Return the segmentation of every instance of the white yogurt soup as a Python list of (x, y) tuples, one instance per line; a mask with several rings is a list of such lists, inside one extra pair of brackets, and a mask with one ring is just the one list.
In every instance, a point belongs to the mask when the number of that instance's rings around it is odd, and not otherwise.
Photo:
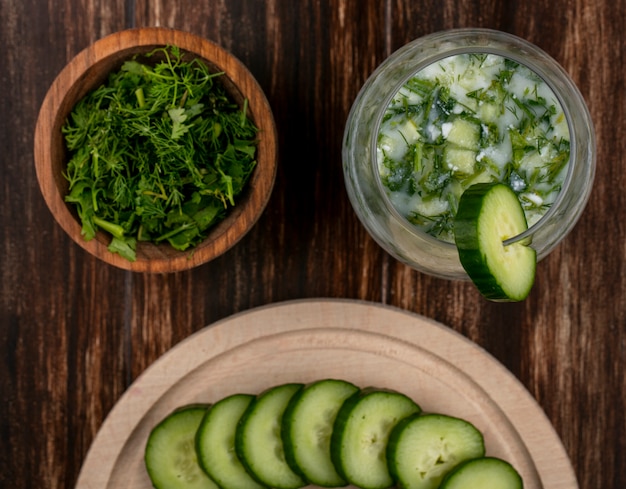
[(394, 207), (412, 224), (443, 241), (454, 242), (453, 223), (459, 199), (464, 190), (474, 183), (496, 181), (507, 183), (517, 194), (524, 209), (529, 227), (538, 221), (555, 201), (565, 178), (570, 157), (570, 134), (565, 114), (552, 89), (535, 73), (523, 65), (499, 55), (470, 53), (450, 56), (428, 66), (411, 77), (394, 96), (383, 118), (377, 140), (377, 159), (381, 180)]

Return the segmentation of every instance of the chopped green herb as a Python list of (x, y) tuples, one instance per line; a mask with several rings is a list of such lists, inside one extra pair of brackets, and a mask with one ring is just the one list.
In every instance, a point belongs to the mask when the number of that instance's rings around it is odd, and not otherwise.
[(76, 105), (62, 129), (69, 154), (65, 176), (70, 183), (66, 201), (75, 205), (81, 222), (84, 240), (92, 240), (99, 229), (112, 235), (110, 250), (131, 261), (136, 259), (137, 241), (167, 242), (176, 249), (184, 250), (195, 246), (205, 238), (209, 229), (225, 217), (229, 207), (235, 204), (255, 166), (257, 128), (247, 116), (247, 100), (241, 109), (229, 95), (220, 80), (222, 73), (211, 73), (206, 65), (198, 59), (188, 60), (178, 47), (168, 46), (125, 62), (119, 70), (110, 74), (105, 83), (91, 92)]

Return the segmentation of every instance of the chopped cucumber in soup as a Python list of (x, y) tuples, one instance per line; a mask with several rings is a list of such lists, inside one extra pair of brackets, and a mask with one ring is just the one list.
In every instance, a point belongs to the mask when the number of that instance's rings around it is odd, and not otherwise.
[(378, 138), (377, 153), (380, 177), (395, 208), (414, 225), (439, 239), (454, 243), (453, 223), (461, 193), (471, 185), (481, 182), (501, 182), (511, 187), (520, 200), (529, 226), (537, 222), (556, 199), (566, 175), (570, 148), (569, 130), (563, 109), (550, 87), (535, 73), (523, 65), (498, 55), (473, 53), (450, 56), (428, 66), (409, 79), (393, 98), (382, 121)]

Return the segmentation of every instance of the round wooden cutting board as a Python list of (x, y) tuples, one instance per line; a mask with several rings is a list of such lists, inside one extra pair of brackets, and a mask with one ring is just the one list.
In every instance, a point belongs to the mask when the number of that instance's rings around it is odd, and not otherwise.
[(161, 357), (132, 384), (107, 417), (87, 455), (77, 483), (77, 489), (151, 489), (143, 463), (144, 447), (151, 428), (173, 410), (185, 404), (199, 402), (210, 403), (237, 392), (255, 394), (277, 384), (287, 382), (308, 382), (324, 378), (342, 378), (362, 387), (373, 386), (398, 390), (410, 396), (426, 411), (443, 413), (468, 419), (484, 434), (487, 454), (500, 457), (512, 463), (523, 477), (526, 489), (574, 489), (578, 487), (572, 467), (559, 438), (540, 407), (518, 380), (488, 353), (451, 329), (426, 318), (378, 304), (343, 300), (302, 300), (271, 305), (244, 312), (218, 322), (192, 335)]

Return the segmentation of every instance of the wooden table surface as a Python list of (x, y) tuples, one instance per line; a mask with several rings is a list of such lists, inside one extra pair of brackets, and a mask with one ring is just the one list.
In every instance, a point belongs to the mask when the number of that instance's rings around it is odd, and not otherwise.
[[(252, 307), (293, 299), (325, 297), (359, 299), (392, 305), (440, 321), (484, 347), (521, 380), (545, 411), (562, 440), (583, 489), (626, 487), (626, 428), (623, 414), (626, 408), (626, 172), (626, 2), (605, 0), (502, 1), (490, 0), (370, 0), (213, 0), (190, 2), (167, 0), (56, 1), (0, 0), (0, 45), (4, 46), (0, 71), (0, 200), (0, 436), (0, 488), (73, 488), (86, 453), (104, 418), (133, 380), (163, 353), (207, 324)], [(526, 38), (552, 55), (570, 74), (588, 103), (597, 132), (598, 164), (594, 190), (583, 216), (569, 236), (539, 266), (532, 295), (520, 304), (495, 304), (482, 299), (470, 283), (441, 280), (418, 273), (389, 257), (368, 235), (351, 208), (344, 187), (340, 150), (344, 124), (351, 104), (365, 79), (387, 55), (412, 39), (442, 29), (467, 26), (496, 28)], [(133, 274), (99, 262), (73, 243), (54, 221), (40, 193), (33, 164), (33, 132), (40, 105), (52, 80), (71, 58), (96, 39), (129, 27), (153, 25), (176, 27), (216, 41), (239, 57), (259, 80), (274, 111), (279, 137), (279, 168), (274, 193), (261, 219), (247, 236), (219, 259), (191, 271), (165, 275)]]

